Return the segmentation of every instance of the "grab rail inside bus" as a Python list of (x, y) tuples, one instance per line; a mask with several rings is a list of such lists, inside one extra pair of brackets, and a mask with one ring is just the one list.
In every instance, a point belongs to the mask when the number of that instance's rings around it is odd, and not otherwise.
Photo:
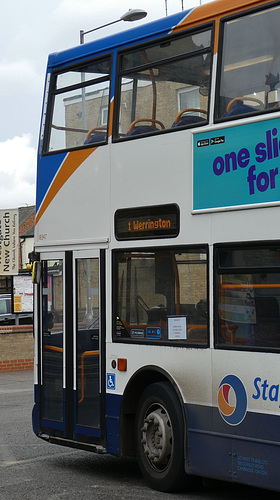
[(81, 359), (81, 364), (80, 369), (81, 367), (81, 397), (79, 401), (78, 400), (78, 404), (82, 403), (84, 399), (84, 363), (85, 357), (95, 356), (99, 356), (99, 350), (95, 350), (97, 351), (86, 351), (82, 354)]
[(106, 140), (107, 136), (107, 127), (105, 126), (96, 127), (89, 129), (91, 130), (64, 126), (58, 126), (54, 124), (50, 126), (56, 130), (57, 130), (69, 132), (74, 132), (79, 133), (86, 134), (86, 136), (84, 144), (90, 144), (96, 142), (101, 142)]
[(63, 348), (58, 347), (49, 345), (45, 345), (44, 348), (45, 350), (49, 350), (61, 353), (63, 353)]
[[(225, 341), (230, 342), (231, 345), (235, 345), (236, 341), (238, 341), (238, 344), (247, 344), (249, 339), (245, 338), (240, 338), (236, 339), (235, 335), (238, 328), (238, 326), (233, 324), (228, 325), (222, 324), (224, 325), (220, 325), (222, 336), (223, 337)], [(226, 334), (229, 333), (229, 335)]]
[(280, 284), (274, 283), (276, 284), (231, 284), (226, 283), (218, 285), (224, 290), (230, 290), (237, 289), (235, 290), (242, 289), (276, 289), (280, 288)]
[(60, 126), (53, 124), (50, 126), (56, 130), (66, 131), (73, 132), (77, 132), (86, 134), (90, 131), (87, 129), (74, 128), (72, 127)]

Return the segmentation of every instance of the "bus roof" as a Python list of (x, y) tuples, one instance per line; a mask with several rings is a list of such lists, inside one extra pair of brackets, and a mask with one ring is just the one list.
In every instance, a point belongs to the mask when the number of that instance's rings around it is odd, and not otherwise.
[(207, 3), (199, 6), (192, 10), (189, 15), (180, 25), (176, 26), (175, 30), (185, 29), (188, 27), (209, 21), (215, 18), (220, 18), (230, 14), (234, 14), (239, 12), (239, 11), (260, 6), (260, 5), (271, 4), (271, 0), (231, 0), (230, 2), (227, 0), (216, 0), (216, 1)]
[(135, 28), (120, 32), (116, 34), (95, 40), (58, 53), (54, 53), (49, 56), (48, 68), (54, 68), (63, 64), (69, 64), (81, 58), (110, 51), (116, 48), (122, 48), (134, 43), (135, 41), (139, 42), (148, 40), (155, 37), (164, 36), (171, 32), (174, 28), (186, 18), (193, 9), (190, 9), (161, 19), (144, 24)]
[(140, 26), (105, 37), (100, 38), (94, 41), (81, 45), (56, 53), (50, 54), (48, 62), (48, 68), (52, 69), (57, 67), (74, 63), (78, 60), (99, 54), (103, 54), (112, 50), (126, 47), (136, 42), (140, 43), (144, 41), (166, 35), (172, 31), (177, 32), (187, 28), (211, 21), (216, 18), (220, 18), (230, 14), (238, 13), (240, 11), (266, 4), (271, 4), (271, 0), (230, 0), (216, 0), (188, 10), (180, 12)]

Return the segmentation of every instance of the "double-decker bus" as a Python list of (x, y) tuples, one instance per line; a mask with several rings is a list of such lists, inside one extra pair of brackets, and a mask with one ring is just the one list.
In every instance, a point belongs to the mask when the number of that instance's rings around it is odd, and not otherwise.
[(260, 0), (219, 0), (52, 55), (48, 59), (38, 158), (34, 268), (35, 296), (35, 400), (32, 423), (36, 434), (49, 442), (104, 453), (137, 457), (144, 478), (151, 487), (164, 491), (175, 490), (195, 475), (279, 490), (280, 430), (280, 377), (278, 365), (280, 350), (280, 234), (279, 229), (280, 181), (280, 2)]

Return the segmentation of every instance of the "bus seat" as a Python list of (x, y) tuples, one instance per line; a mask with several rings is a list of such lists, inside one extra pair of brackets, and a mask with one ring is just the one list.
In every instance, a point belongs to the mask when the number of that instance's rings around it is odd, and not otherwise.
[(130, 136), (139, 135), (156, 131), (160, 130), (156, 128), (157, 127), (146, 125), (141, 125), (143, 126), (134, 127), (133, 131), (127, 132), (127, 136)]
[(99, 142), (105, 142), (107, 138), (107, 127), (103, 126), (99, 127), (95, 127), (91, 129), (87, 132), (86, 138), (84, 142), (84, 144), (91, 144)]
[[(225, 117), (228, 117), (255, 112), (259, 110), (263, 110), (264, 106), (263, 102), (256, 98), (254, 97), (246, 96), (244, 97), (236, 97), (232, 99), (231, 100), (228, 104), (227, 107)], [(254, 107), (250, 105), (244, 104), (244, 100), (256, 103), (259, 107)]]
[(85, 140), (84, 144), (91, 144), (99, 142), (103, 142), (106, 141), (107, 134), (105, 133), (99, 134), (101, 133), (90, 136), (92, 137), (89, 138), (91, 139)]
[(188, 115), (190, 116), (185, 116), (180, 119), (177, 123), (174, 121), (171, 127), (172, 128), (189, 125), (195, 124), (201, 122), (205, 122), (205, 119), (201, 117), (192, 115)]
[(148, 320), (148, 324), (156, 323), (156, 324), (160, 322), (161, 321), (167, 321), (167, 311), (165, 306), (161, 305), (157, 306), (155, 306), (150, 308), (147, 310)]
[[(154, 118), (142, 118), (134, 120), (130, 125), (127, 134), (127, 136), (132, 136), (137, 135), (144, 134), (161, 130), (165, 128), (162, 122)], [(135, 125), (140, 122), (149, 122), (152, 124), (150, 125)], [(160, 128), (160, 129), (156, 127), (156, 124), (158, 124)]]
[(256, 111), (256, 107), (255, 109), (254, 107), (242, 104), (241, 104), (231, 109), (231, 111), (225, 115), (225, 117), (229, 117), (233, 116), (247, 114)]
[(280, 347), (280, 326), (279, 305), (278, 300), (274, 297), (262, 297), (255, 297), (256, 319), (256, 324), (254, 327), (253, 344), (266, 347)]
[(262, 296), (256, 296), (255, 299), (255, 303), (257, 319), (266, 319), (270, 318), (271, 319), (276, 318), (280, 320), (279, 313), (279, 307), (278, 300), (274, 297), (266, 296), (268, 297)]
[[(207, 120), (207, 111), (199, 108), (185, 108), (178, 113), (171, 127), (172, 128), (178, 127), (186, 125), (192, 125), (197, 123), (204, 122)], [(205, 118), (201, 117), (196, 113), (204, 114)], [(186, 115), (185, 114), (188, 113), (192, 113), (193, 114)]]

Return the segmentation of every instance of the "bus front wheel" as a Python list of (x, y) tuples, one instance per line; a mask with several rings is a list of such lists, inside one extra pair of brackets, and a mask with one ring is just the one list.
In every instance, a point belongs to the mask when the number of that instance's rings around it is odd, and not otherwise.
[(184, 464), (184, 422), (181, 407), (177, 397), (169, 383), (165, 382), (153, 383), (145, 389), (139, 400), (136, 415), (136, 447), (139, 466), (146, 482), (154, 489), (167, 492), (174, 491), (182, 488), (185, 479)]

